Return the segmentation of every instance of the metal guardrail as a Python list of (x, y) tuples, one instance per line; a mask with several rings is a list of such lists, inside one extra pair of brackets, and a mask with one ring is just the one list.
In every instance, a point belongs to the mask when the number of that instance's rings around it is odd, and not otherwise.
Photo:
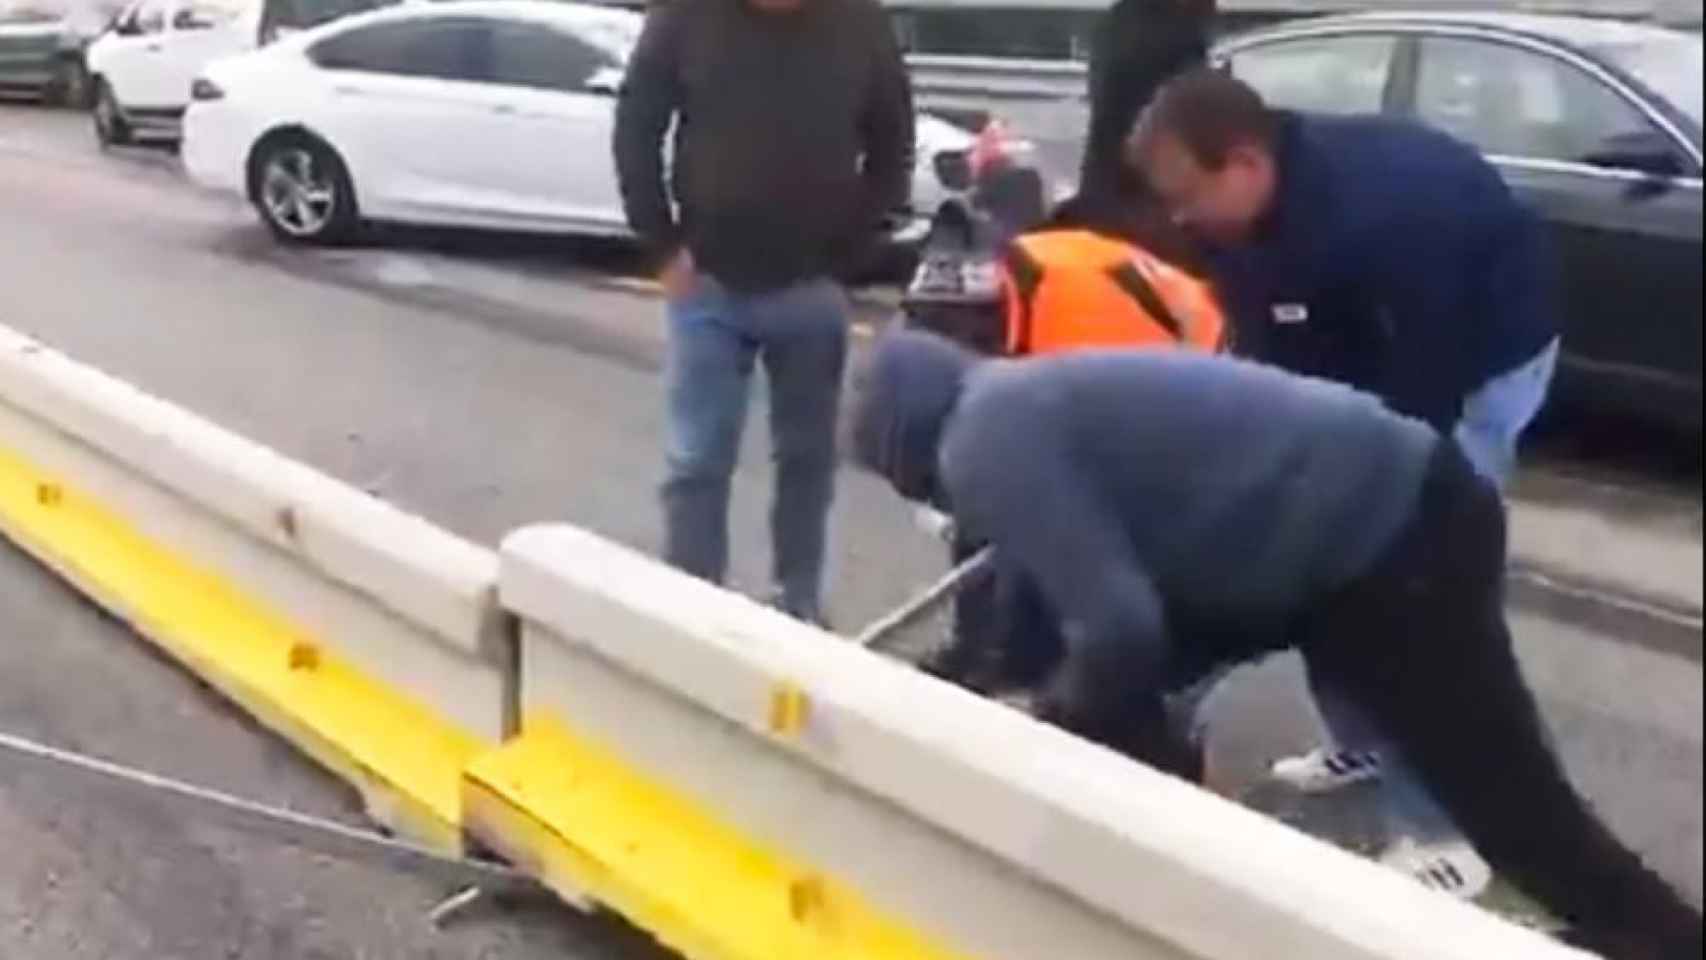
[(921, 96), (979, 97), (995, 99), (1081, 100), (1087, 97), (1087, 66), (1079, 62), (940, 55), (912, 55), (907, 57), (916, 90)]

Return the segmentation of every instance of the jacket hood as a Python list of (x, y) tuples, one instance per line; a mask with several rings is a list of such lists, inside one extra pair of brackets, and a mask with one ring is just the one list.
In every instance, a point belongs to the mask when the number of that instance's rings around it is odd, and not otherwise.
[(862, 465), (886, 478), (903, 498), (945, 506), (938, 475), (940, 441), (977, 358), (969, 351), (940, 336), (909, 331), (886, 334), (879, 341), (867, 369), (855, 412), (852, 436), (855, 457)]

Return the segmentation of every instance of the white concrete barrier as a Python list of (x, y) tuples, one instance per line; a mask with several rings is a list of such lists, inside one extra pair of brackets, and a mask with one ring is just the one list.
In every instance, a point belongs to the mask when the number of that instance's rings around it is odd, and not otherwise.
[(1581, 955), (1181, 783), (571, 527), (519, 531), (496, 556), (0, 327), (0, 531), (357, 788), (379, 820), (438, 847), (457, 850), (471, 831), (572, 900), (612, 906), (692, 960), (1563, 960)]
[(274, 728), (360, 788), (377, 818), (418, 839), (453, 849), (461, 845), (459, 785), (462, 768), (476, 752), (497, 742), (513, 722), (513, 652), (505, 649), (495, 597), (496, 557), (419, 520), (0, 327), (0, 530)]
[(923, 676), (582, 531), (560, 527), (518, 532), (502, 548), (501, 601), (522, 618), (522, 734), (472, 765), (464, 796), (469, 828), (562, 890), (609, 902), (691, 957), (736, 960), (977, 957), (986, 960), (1548, 960), (1582, 956), (1539, 936), (1019, 714)]

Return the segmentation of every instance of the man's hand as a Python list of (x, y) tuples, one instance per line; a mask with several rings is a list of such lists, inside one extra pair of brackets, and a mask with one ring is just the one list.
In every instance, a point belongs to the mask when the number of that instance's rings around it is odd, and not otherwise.
[(687, 297), (697, 285), (698, 279), (696, 264), (690, 251), (684, 248), (671, 258), (661, 271), (658, 278), (668, 301), (678, 301)]

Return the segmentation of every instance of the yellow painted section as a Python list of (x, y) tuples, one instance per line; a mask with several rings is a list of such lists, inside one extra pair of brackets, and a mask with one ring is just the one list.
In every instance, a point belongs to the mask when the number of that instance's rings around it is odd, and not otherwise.
[(909, 924), (879, 913), (859, 893), (795, 860), (758, 844), (658, 779), (634, 768), (603, 746), (578, 735), (556, 717), (540, 713), (527, 717), (521, 736), (476, 760), (468, 771), (464, 802), (470, 831), (572, 901), (584, 895), (608, 905), (691, 960), (968, 960), (967, 956), (928, 939)]
[(129, 522), (0, 446), (0, 532), (65, 577), (102, 606), (156, 643), (194, 672), (362, 792), (372, 814), (399, 832), (444, 851), (462, 848), (460, 781), (464, 767), (485, 744), (407, 695), (363, 673), (273, 609), (208, 568), (143, 535)]

